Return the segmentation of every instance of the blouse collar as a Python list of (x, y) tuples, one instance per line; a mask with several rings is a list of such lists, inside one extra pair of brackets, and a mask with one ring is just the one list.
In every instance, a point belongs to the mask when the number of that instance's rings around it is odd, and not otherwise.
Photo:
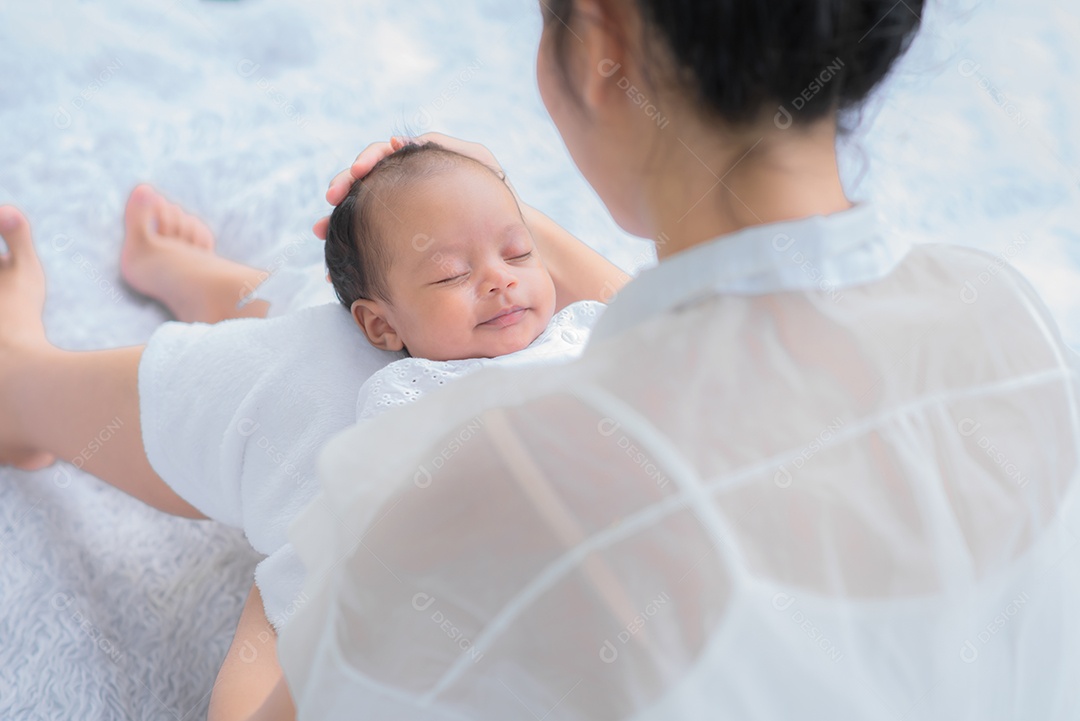
[(619, 291), (593, 332), (592, 339), (599, 340), (619, 333), (648, 319), (709, 296), (721, 294), (759, 295), (790, 291), (818, 291), (835, 294), (841, 288), (873, 282), (884, 278), (897, 266), (911, 248), (911, 244), (902, 238), (883, 233), (881, 221), (871, 204), (861, 203), (850, 209), (826, 216), (814, 216), (791, 221), (752, 226), (687, 249), (642, 272)]

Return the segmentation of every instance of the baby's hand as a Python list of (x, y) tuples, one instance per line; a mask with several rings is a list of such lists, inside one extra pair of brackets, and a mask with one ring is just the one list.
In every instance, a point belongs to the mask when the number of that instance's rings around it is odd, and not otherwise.
[[(333, 178), (326, 193), (326, 200), (335, 206), (342, 202), (355, 182), (367, 175), (378, 162), (410, 142), (407, 138), (395, 137), (388, 142), (379, 142), (371, 144), (360, 153), (349, 169), (343, 171)], [(434, 142), (448, 149), (465, 155), (502, 172), (501, 166), (490, 151), (484, 145), (465, 141), (438, 133), (428, 133), (412, 139), (416, 142)], [(314, 224), (313, 231), (317, 237), (325, 240), (330, 217), (324, 217)]]

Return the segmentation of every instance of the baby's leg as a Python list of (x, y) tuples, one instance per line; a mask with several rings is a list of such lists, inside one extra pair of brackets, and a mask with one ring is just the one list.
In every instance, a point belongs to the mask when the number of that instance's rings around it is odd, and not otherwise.
[(0, 207), (0, 231), (9, 249), (0, 259), (0, 463), (31, 469), (44, 467), (57, 457), (76, 463), (87, 471), (148, 504), (171, 514), (197, 518), (202, 515), (173, 492), (151, 469), (142, 443), (138, 388), (138, 368), (143, 348), (137, 347), (95, 352), (68, 352), (57, 349), (47, 341), (41, 319), (45, 296), (44, 275), (32, 243), (29, 223), (13, 207)]
[(125, 237), (121, 258), (121, 275), (135, 290), (164, 304), (179, 321), (215, 323), (230, 318), (265, 316), (268, 308), (266, 301), (254, 301), (238, 308), (239, 302), (250, 294), (266, 276), (265, 272), (215, 255), (213, 234), (202, 221), (166, 199), (148, 185), (139, 185), (131, 192), (125, 213)]

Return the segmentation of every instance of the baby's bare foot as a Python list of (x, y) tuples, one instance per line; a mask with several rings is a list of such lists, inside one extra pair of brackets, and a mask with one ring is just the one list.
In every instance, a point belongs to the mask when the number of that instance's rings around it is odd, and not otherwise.
[(29, 223), (15, 207), (3, 206), (0, 210), (0, 233), (7, 247), (6, 252), (0, 255), (0, 464), (34, 470), (50, 465), (55, 459), (52, 455), (27, 448), (19, 436), (19, 413), (15, 405), (15, 393), (22, 377), (32, 363), (33, 352), (48, 347), (41, 318), (45, 300), (45, 283), (44, 274), (33, 245)]
[(210, 229), (202, 220), (184, 211), (179, 205), (170, 202), (150, 186), (144, 184), (136, 187), (129, 197), (125, 213), (125, 237), (121, 255), (121, 274), (128, 284), (141, 293), (163, 302), (169, 299), (161, 297), (160, 290), (163, 286), (164, 274), (170, 273), (176, 255), (197, 252), (213, 254), (215, 246), (214, 237)]

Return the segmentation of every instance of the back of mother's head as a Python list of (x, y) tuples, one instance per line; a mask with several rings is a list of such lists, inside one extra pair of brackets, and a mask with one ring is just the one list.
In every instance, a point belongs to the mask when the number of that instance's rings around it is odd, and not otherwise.
[[(581, 38), (576, 29), (579, 21), (600, 20), (608, 29), (623, 34), (622, 40), (640, 52), (649, 72), (643, 92), (659, 91), (661, 85), (674, 83), (699, 109), (735, 126), (751, 123), (784, 107), (794, 123), (811, 123), (837, 110), (860, 103), (885, 76), (897, 58), (903, 53), (919, 24), (925, 0), (721, 0), (544, 0), (545, 24), (553, 38), (564, 81), (570, 81), (568, 46)], [(603, 74), (614, 71), (614, 64), (599, 64), (597, 71)]]
[(925, 0), (579, 0), (543, 0), (544, 28), (536, 67), (542, 98), (574, 160), (621, 226), (638, 236), (653, 237), (657, 229), (646, 211), (645, 182), (664, 176), (656, 167), (672, 158), (683, 158), (688, 148), (720, 178), (726, 170), (717, 166), (740, 158), (764, 140), (757, 155), (798, 156), (791, 142), (814, 134), (825, 146), (836, 132), (838, 111), (859, 105), (883, 79), (908, 46), (919, 24)]

